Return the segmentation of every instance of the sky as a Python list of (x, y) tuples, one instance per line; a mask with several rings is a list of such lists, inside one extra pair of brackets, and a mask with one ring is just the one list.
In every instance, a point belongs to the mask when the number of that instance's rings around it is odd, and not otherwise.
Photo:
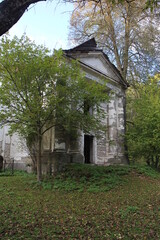
[(70, 3), (60, 3), (55, 0), (51, 1), (45, 2), (40, 2), (31, 6), (24, 14), (21, 18), (9, 31), (11, 37), (15, 35), (21, 37), (24, 32), (32, 40), (33, 40), (38, 44), (44, 45), (50, 49), (60, 49), (58, 48), (67, 49), (74, 46), (69, 46), (68, 42), (69, 26), (70, 17), (74, 6)]

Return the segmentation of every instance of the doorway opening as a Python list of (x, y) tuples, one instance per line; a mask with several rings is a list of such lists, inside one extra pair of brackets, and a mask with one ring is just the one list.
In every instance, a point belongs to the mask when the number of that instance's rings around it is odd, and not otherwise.
[(84, 153), (85, 163), (90, 164), (88, 163), (93, 163), (93, 136), (88, 135), (84, 135)]

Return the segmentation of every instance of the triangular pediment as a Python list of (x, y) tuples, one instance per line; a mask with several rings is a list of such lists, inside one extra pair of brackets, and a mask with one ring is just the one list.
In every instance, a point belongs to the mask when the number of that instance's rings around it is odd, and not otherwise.
[(111, 71), (112, 72), (109, 68), (108, 64), (105, 63), (102, 59), (103, 58), (95, 57), (94, 55), (92, 56), (79, 57), (79, 60), (83, 63), (100, 72), (106, 75), (111, 75)]
[(117, 72), (113, 66), (103, 55), (103, 53), (93, 53), (91, 54), (79, 55), (78, 59), (80, 62), (81, 63), (85, 64), (85, 65), (93, 70), (94, 70), (104, 75), (109, 78), (114, 80), (114, 81), (118, 82), (122, 81), (120, 79), (121, 77)]
[(125, 81), (123, 79), (120, 73), (116, 67), (112, 64), (107, 56), (102, 50), (102, 49), (97, 48), (97, 45), (94, 38), (93, 38), (79, 45), (78, 46), (68, 50), (64, 50), (66, 56), (70, 58), (77, 59), (79, 60), (80, 64), (86, 67), (86, 68), (90, 68), (91, 70), (103, 75), (107, 78), (108, 78), (112, 81), (116, 82), (125, 86), (126, 87), (128, 87), (128, 83)]

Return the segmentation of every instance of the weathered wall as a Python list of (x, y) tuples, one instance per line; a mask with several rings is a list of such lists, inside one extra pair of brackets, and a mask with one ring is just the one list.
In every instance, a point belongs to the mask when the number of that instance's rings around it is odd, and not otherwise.
[[(73, 139), (64, 135), (64, 131), (57, 127), (52, 131), (52, 135), (51, 136), (49, 131), (45, 134), (47, 135), (48, 133), (48, 137), (44, 136), (46, 137), (42, 140), (48, 139), (48, 144), (50, 141), (49, 135), (53, 139), (51, 140), (52, 144), (52, 149), (50, 149), (44, 148), (44, 144), (43, 146), (44, 150), (42, 156), (43, 167), (43, 171), (45, 174), (48, 173), (52, 173), (61, 170), (65, 165), (65, 164), (74, 162), (75, 163), (83, 163), (84, 161), (84, 157), (82, 151), (82, 146), (81, 135), (79, 138)], [(46, 147), (46, 142), (45, 145)]]
[(123, 106), (125, 95), (123, 91), (119, 90), (118, 94), (113, 94), (109, 103), (104, 104), (103, 108), (107, 113), (107, 115), (105, 120), (107, 127), (108, 131), (107, 129), (106, 135), (104, 135), (99, 139), (97, 141), (97, 159), (96, 163), (99, 164), (105, 164), (103, 165), (110, 164), (120, 164), (127, 163), (124, 152), (124, 128), (125, 130), (124, 121), (124, 106)]
[(27, 147), (26, 146), (24, 139), (20, 138), (17, 134), (13, 134), (12, 136), (8, 135), (9, 126), (4, 126), (4, 127), (0, 129), (0, 156), (1, 154), (4, 158), (4, 161), (8, 162), (6, 163), (11, 163), (13, 159), (14, 161), (14, 167), (15, 169), (24, 170), (29, 170), (29, 166), (32, 164)]
[[(107, 128), (107, 132), (102, 134), (100, 138), (96, 139), (93, 132), (92, 134), (93, 138), (92, 149), (92, 158), (90, 162), (94, 164), (102, 165), (119, 164), (123, 164), (127, 163), (124, 151), (124, 129), (125, 131), (124, 114), (125, 90), (122, 85), (118, 83), (106, 78), (106, 86), (108, 94), (110, 94), (110, 101), (107, 103), (103, 103), (102, 106), (106, 114), (106, 118), (104, 120), (104, 124)], [(47, 155), (47, 151), (45, 153), (45, 161), (47, 167), (47, 156), (52, 166), (51, 168), (52, 170), (61, 169), (64, 163), (72, 162), (79, 163), (85, 163), (84, 152), (84, 135), (82, 131), (77, 139), (70, 139), (63, 135), (63, 130), (56, 128), (54, 132), (54, 142), (52, 150), (50, 151), (50, 155)], [(86, 74), (86, 78), (95, 81), (99, 82), (101, 81), (99, 73), (95, 73), (93, 70), (83, 67)]]

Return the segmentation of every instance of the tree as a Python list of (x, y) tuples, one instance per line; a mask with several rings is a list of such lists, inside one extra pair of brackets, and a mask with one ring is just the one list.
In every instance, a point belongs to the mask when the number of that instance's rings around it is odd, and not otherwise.
[(145, 79), (150, 74), (156, 72), (159, 67), (159, 39), (160, 33), (158, 28), (159, 24), (159, 17), (157, 17), (156, 12), (158, 8), (154, 12), (150, 12), (146, 7), (146, 1), (133, 0), (129, 1), (126, 0), (114, 5), (111, 1), (101, 1), (101, 5), (91, 2), (84, 5), (78, 4), (76, 9), (73, 13), (71, 20), (71, 31), (70, 38), (80, 42), (87, 38), (87, 39), (94, 36), (99, 44), (104, 50), (110, 58), (112, 62), (114, 62), (124, 79), (133, 82), (132, 79)]
[(159, 73), (152, 78), (149, 78), (146, 83), (141, 83), (137, 84), (136, 94), (134, 89), (130, 90), (129, 97), (130, 95), (130, 104), (128, 109), (128, 113), (130, 116), (130, 121), (128, 122), (126, 138), (127, 139), (128, 149), (129, 156), (131, 160), (138, 160), (142, 159), (146, 160), (147, 164), (152, 166), (158, 168), (159, 164), (160, 156), (160, 90), (159, 85), (160, 77)]
[[(0, 115), (0, 120), (1, 124), (8, 124), (10, 127), (10, 133), (16, 132), (25, 139), (32, 157), (35, 156), (34, 160), (37, 166), (37, 179), (41, 182), (41, 173), (42, 137), (47, 131), (53, 127), (61, 127), (66, 134), (71, 136), (76, 134), (79, 129), (85, 132), (104, 130), (100, 119), (103, 119), (104, 113), (101, 108), (101, 102), (108, 100), (108, 95), (104, 84), (98, 84), (92, 81), (87, 81), (78, 64), (76, 61), (67, 62), (62, 51), (57, 51), (50, 57), (48, 49), (42, 46), (37, 46), (24, 35), (20, 39), (14, 36), (13, 41), (6, 37), (2, 38), (0, 45), (0, 97), (0, 104), (1, 108)], [(90, 114), (84, 110), (84, 101), (94, 110), (95, 114)]]
[[(0, 36), (7, 32), (22, 16), (31, 4), (34, 4), (43, 1), (48, 1), (46, 0), (7, 0), (2, 0), (0, 3)], [(146, 6), (152, 7), (153, 6), (159, 1), (157, 0), (146, 0)], [(74, 0), (69, 1), (72, 2), (74, 2)], [(111, 0), (114, 2), (115, 2), (115, 0)], [(120, 0), (117, 2), (122, 1)], [(75, 1), (76, 3), (76, 0)]]

